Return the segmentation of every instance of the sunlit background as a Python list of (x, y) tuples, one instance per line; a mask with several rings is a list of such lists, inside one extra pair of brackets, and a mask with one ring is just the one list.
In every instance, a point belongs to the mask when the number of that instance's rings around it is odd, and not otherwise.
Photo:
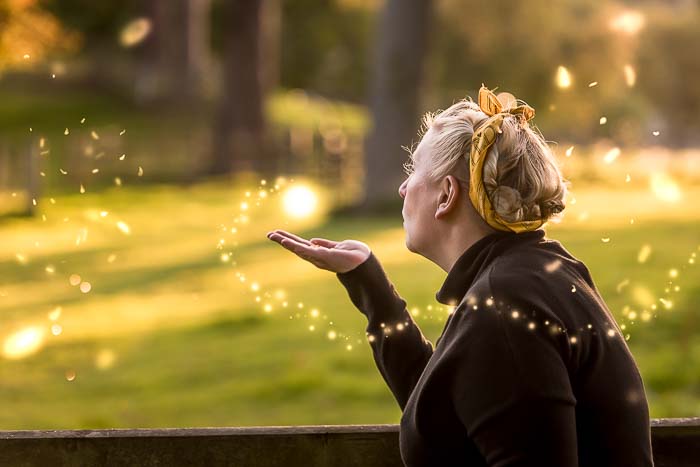
[(571, 188), (563, 221), (547, 226), (547, 233), (588, 265), (596, 284), (622, 328), (643, 375), (653, 418), (700, 416), (700, 276), (696, 264), (700, 246), (700, 10), (698, 1), (435, 1), (419, 11), (396, 0), (281, 1), (163, 0), (135, 1), (7, 0), (0, 2), (0, 401), (0, 428), (9, 429), (219, 426), (398, 423), (401, 413), (375, 366), (364, 330), (366, 319), (353, 307), (336, 276), (300, 260), (266, 239), (265, 233), (278, 227), (309, 237), (362, 240), (374, 250), (429, 340), (435, 342), (451, 309), (434, 301), (445, 272), (405, 249), (398, 186), (403, 180), (407, 150), (418, 142), (419, 115), (476, 94), (482, 83), (525, 100), (537, 110), (534, 122), (553, 147)]

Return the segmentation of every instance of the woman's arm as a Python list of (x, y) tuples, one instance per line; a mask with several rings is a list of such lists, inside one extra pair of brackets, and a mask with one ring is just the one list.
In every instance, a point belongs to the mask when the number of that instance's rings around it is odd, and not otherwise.
[(282, 230), (276, 230), (268, 234), (269, 239), (275, 241), (301, 258), (310, 262), (316, 266), (336, 273), (338, 278), (346, 288), (353, 303), (368, 319), (367, 331), (376, 364), (402, 410), (422, 373), (433, 352), (433, 346), (423, 335), (406, 309), (406, 302), (400, 297), (387, 277), (380, 264), (367, 245), (355, 240), (347, 240), (340, 242), (315, 238), (308, 240)]
[(416, 384), (433, 352), (433, 346), (424, 336), (408, 311), (405, 302), (397, 293), (374, 254), (370, 254), (367, 260), (351, 271), (337, 274), (338, 278), (345, 287), (353, 304), (369, 319), (366, 330), (377, 367), (403, 410)]

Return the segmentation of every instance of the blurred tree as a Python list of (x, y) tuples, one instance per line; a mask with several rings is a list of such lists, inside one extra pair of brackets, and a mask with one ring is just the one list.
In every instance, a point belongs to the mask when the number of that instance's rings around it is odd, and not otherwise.
[(262, 0), (231, 0), (225, 6), (224, 15), (227, 21), (223, 61), (223, 88), (213, 129), (213, 158), (209, 170), (209, 174), (221, 174), (241, 170), (254, 170), (265, 175), (274, 173), (275, 167), (273, 155), (265, 136), (266, 126), (263, 110), (263, 95), (261, 75), (260, 45), (261, 33), (261, 10)]
[(301, 88), (313, 93), (336, 99), (341, 99), (358, 103), (366, 103), (367, 86), (370, 66), (369, 51), (374, 47), (373, 36), (378, 8), (376, 0), (326, 0), (295, 0), (282, 2), (281, 45), (281, 86), (288, 88)]
[(20, 68), (28, 67), (44, 60), (50, 52), (61, 51), (71, 51), (77, 49), (80, 42), (80, 37), (76, 32), (67, 30), (54, 15), (39, 6), (36, 0), (1, 0), (0, 5), (0, 72), (7, 67)]
[(401, 167), (407, 155), (402, 147), (415, 138), (418, 127), (418, 100), (424, 64), (428, 48), (428, 34), (432, 13), (432, 0), (388, 0), (383, 10), (376, 38), (377, 44), (373, 63), (370, 106), (373, 123), (365, 144), (365, 197), (360, 209), (373, 210), (398, 199), (397, 189), (404, 177)]
[(668, 9), (655, 9), (639, 52), (639, 67), (643, 72), (639, 85), (650, 102), (653, 110), (652, 117), (652, 127), (646, 128), (648, 136), (652, 130), (660, 130), (661, 134), (655, 141), (673, 147), (700, 145), (700, 84), (700, 56), (697, 52), (700, 48), (700, 5), (686, 5), (680, 15), (678, 10)]
[(163, 98), (172, 102), (196, 101), (202, 98), (208, 84), (207, 79), (211, 69), (210, 46), (210, 16), (211, 0), (150, 0), (146, 5), (146, 12), (152, 23), (152, 31), (145, 41), (144, 46), (145, 52), (142, 56), (143, 70), (137, 77), (137, 85), (136, 89), (138, 97), (149, 99)]

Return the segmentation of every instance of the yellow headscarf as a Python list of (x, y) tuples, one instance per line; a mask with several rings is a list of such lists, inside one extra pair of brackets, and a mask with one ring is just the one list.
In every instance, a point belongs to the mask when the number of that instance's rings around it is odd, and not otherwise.
[(473, 135), (471, 144), (470, 161), (470, 184), (469, 195), (472, 203), (477, 211), (491, 227), (503, 231), (519, 233), (537, 229), (544, 224), (544, 220), (509, 222), (501, 218), (494, 209), (484, 187), (483, 180), (483, 167), (487, 152), (494, 143), (498, 134), (502, 132), (500, 128), (505, 114), (522, 115), (526, 122), (532, 119), (535, 114), (534, 109), (525, 103), (514, 107), (512, 106), (504, 110), (503, 104), (494, 93), (482, 85), (479, 92), (478, 101), (480, 109), (490, 117)]

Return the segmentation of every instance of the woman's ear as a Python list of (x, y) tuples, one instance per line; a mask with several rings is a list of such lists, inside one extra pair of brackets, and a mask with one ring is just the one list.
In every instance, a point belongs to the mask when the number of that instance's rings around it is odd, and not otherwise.
[(448, 175), (442, 179), (439, 186), (438, 197), (438, 205), (435, 214), (435, 219), (439, 219), (444, 217), (456, 210), (459, 202), (459, 198), (461, 195), (461, 187), (457, 179), (453, 175)]

